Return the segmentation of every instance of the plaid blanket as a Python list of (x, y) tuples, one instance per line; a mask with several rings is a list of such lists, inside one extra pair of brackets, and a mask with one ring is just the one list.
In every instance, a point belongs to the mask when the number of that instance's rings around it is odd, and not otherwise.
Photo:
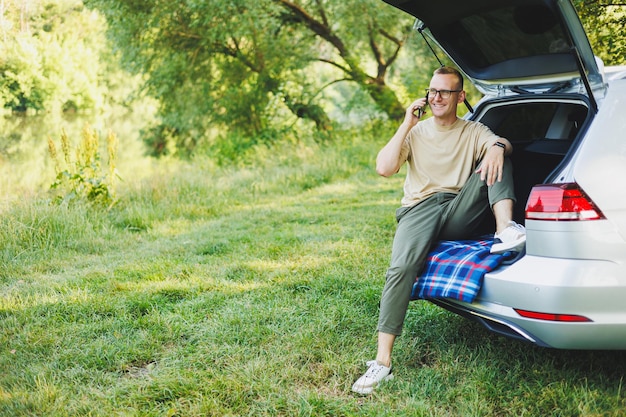
[(448, 241), (440, 241), (436, 247), (428, 254), (426, 263), (421, 275), (417, 277), (412, 289), (411, 300), (438, 298), (452, 298), (471, 303), (480, 291), (485, 273), (495, 269), (499, 266), (508, 254), (491, 254), (490, 249), (493, 242), (493, 237), (482, 237), (478, 240)]

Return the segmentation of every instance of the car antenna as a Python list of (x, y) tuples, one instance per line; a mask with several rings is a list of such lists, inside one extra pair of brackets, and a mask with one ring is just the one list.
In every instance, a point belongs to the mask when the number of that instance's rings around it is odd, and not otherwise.
[[(436, 52), (428, 40), (424, 33), (425, 24), (418, 19), (417, 18), (413, 26), (414, 30), (417, 30), (420, 34), (429, 48), (441, 67), (445, 66), (441, 59), (438, 56)], [(464, 103), (470, 113), (474, 113), (474, 110), (466, 98), (465, 97)]]

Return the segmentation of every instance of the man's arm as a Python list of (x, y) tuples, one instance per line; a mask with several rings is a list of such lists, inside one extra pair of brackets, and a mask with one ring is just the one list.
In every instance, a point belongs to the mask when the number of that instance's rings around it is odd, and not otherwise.
[(376, 170), (379, 175), (386, 177), (391, 176), (398, 172), (402, 164), (399, 158), (404, 140), (412, 128), (417, 124), (420, 119), (415, 113), (418, 109), (423, 108), (426, 104), (426, 98), (420, 98), (412, 103), (406, 110), (404, 120), (394, 135), (384, 147), (378, 153), (376, 161)]
[[(487, 185), (489, 186), (493, 185), (496, 181), (500, 182), (502, 179), (502, 173), (504, 161), (504, 157), (510, 155), (514, 149), (511, 144), (507, 139), (499, 138), (487, 151), (479, 167), (476, 172), (481, 174), (481, 180), (486, 180)], [(504, 147), (498, 145), (495, 143), (500, 143), (504, 145)]]

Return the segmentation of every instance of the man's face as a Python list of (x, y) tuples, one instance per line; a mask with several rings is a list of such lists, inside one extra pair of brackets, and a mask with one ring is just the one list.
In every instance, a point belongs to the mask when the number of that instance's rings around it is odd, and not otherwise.
[[(450, 97), (443, 99), (439, 93), (435, 94), (429, 94), (428, 101), (432, 114), (436, 117), (443, 118), (456, 117), (457, 105), (463, 102), (465, 96), (463, 91), (451, 93)], [(431, 80), (429, 88), (439, 90), (451, 90), (451, 91), (460, 89), (457, 77), (452, 74), (435, 74)]]

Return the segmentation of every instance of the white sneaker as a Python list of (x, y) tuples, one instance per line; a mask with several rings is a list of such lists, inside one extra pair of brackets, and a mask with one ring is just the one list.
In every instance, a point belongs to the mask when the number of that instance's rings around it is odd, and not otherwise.
[(361, 394), (366, 395), (371, 394), (373, 390), (380, 382), (393, 379), (392, 368), (390, 367), (385, 367), (384, 365), (378, 364), (376, 360), (367, 361), (368, 371), (356, 381), (352, 387), (352, 391)]
[(494, 242), (490, 251), (492, 253), (503, 253), (509, 251), (519, 252), (524, 248), (526, 240), (526, 232), (524, 226), (520, 225), (513, 221), (510, 221), (508, 227), (500, 233), (494, 234)]

